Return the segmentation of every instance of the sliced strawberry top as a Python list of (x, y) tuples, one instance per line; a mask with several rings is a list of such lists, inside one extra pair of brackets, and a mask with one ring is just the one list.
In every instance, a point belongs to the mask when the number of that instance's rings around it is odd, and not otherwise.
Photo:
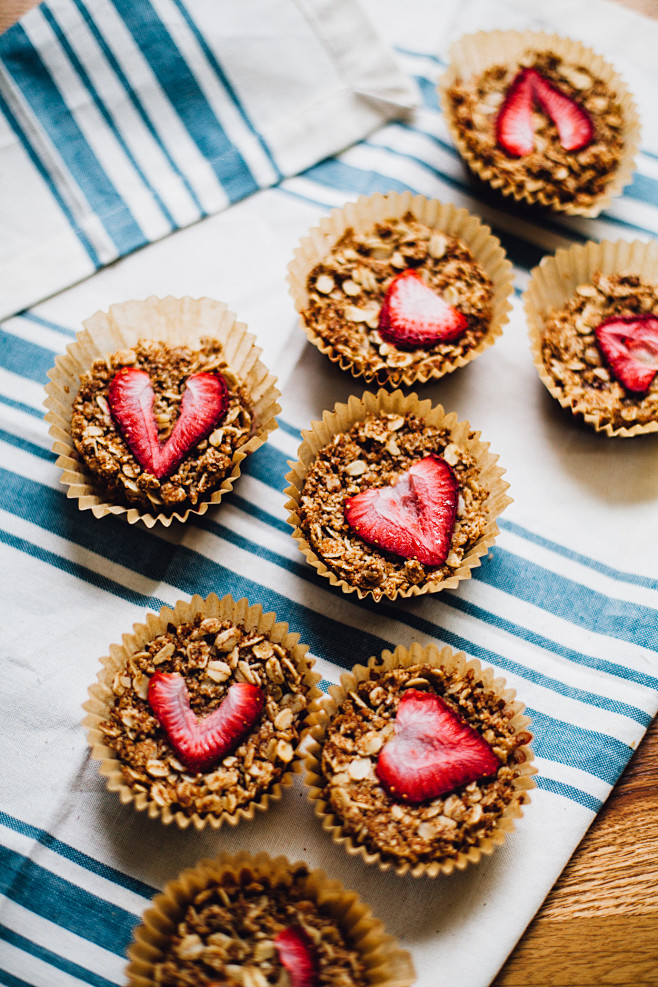
[(279, 956), (280, 961), (287, 971), (290, 979), (291, 987), (315, 987), (319, 984), (317, 966), (317, 958), (314, 946), (309, 936), (301, 927), (290, 927), (277, 934), (273, 941)]
[(621, 317), (615, 316), (607, 319), (594, 330), (599, 344), (615, 377), (627, 389), (642, 395), (647, 392), (658, 370), (658, 316), (648, 313), (637, 316)]
[(590, 143), (595, 133), (591, 118), (584, 108), (533, 68), (525, 68), (520, 71), (511, 83), (496, 120), (496, 134), (498, 142), (510, 156), (520, 157), (530, 154), (535, 147), (533, 113), (533, 107), (536, 102), (555, 125), (561, 145), (567, 151), (580, 150)]
[(167, 441), (163, 445), (159, 442), (153, 411), (154, 393), (149, 376), (145, 371), (130, 367), (117, 372), (109, 387), (108, 400), (112, 416), (131, 451), (143, 469), (160, 479), (171, 475), (196, 444), (204, 438), (223, 418), (228, 408), (228, 389), (223, 377), (217, 373), (198, 373), (188, 377), (182, 399), (179, 417)]
[(151, 677), (148, 693), (148, 699), (152, 709), (182, 763), (192, 772), (202, 771), (235, 749), (256, 723), (262, 711), (265, 700), (261, 688), (245, 682), (233, 682), (219, 707), (206, 717), (199, 719), (191, 709), (185, 679), (178, 673), (157, 672)]
[(365, 541), (404, 558), (413, 559), (430, 566), (441, 566), (449, 553), (456, 517), (459, 492), (458, 483), (452, 468), (441, 458), (428, 456), (416, 463), (391, 486), (367, 489), (345, 501), (345, 517), (349, 526)]
[(382, 749), (375, 769), (380, 782), (394, 799), (415, 804), (433, 799), (472, 782), (495, 774), (501, 763), (489, 746), (477, 732), (450, 708), (444, 700), (435, 694), (409, 689), (403, 695), (399, 703), (395, 723), (395, 736)]
[(379, 330), (381, 338), (400, 349), (408, 350), (431, 347), (438, 342), (451, 341), (461, 336), (467, 327), (467, 320), (461, 312), (446, 302), (427, 285), (415, 269), (407, 269), (394, 277), (389, 285), (380, 311)]

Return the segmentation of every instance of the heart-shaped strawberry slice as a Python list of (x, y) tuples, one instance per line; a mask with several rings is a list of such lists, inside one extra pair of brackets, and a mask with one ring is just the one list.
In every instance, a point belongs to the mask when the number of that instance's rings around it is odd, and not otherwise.
[(395, 723), (395, 736), (382, 749), (375, 769), (380, 782), (394, 799), (415, 804), (433, 799), (479, 779), (495, 774), (501, 763), (484, 739), (448, 706), (446, 702), (435, 694), (410, 689), (403, 694), (399, 703)]
[(536, 102), (555, 125), (561, 145), (567, 151), (580, 150), (592, 141), (594, 130), (592, 121), (587, 111), (535, 69), (526, 67), (516, 75), (509, 88), (496, 120), (496, 133), (498, 142), (508, 154), (517, 157), (528, 155), (535, 149), (533, 107)]
[(615, 377), (627, 389), (642, 395), (647, 392), (658, 369), (658, 317), (649, 313), (638, 316), (622, 317), (612, 317), (606, 320), (594, 330), (599, 344)]
[(467, 329), (467, 320), (461, 312), (446, 302), (428, 286), (415, 269), (407, 269), (394, 277), (389, 285), (380, 312), (378, 332), (385, 341), (400, 349), (407, 350), (430, 347), (439, 342), (448, 342), (457, 338)]
[(110, 385), (108, 398), (111, 414), (132, 453), (143, 468), (159, 479), (171, 475), (192, 448), (220, 422), (228, 409), (228, 388), (222, 376), (215, 373), (200, 373), (189, 376), (183, 393), (179, 417), (170, 436), (164, 444), (159, 443), (153, 412), (154, 393), (149, 376), (145, 371), (130, 367), (117, 372)]
[(273, 940), (276, 949), (281, 963), (287, 971), (291, 987), (317, 987), (318, 983), (316, 951), (311, 939), (301, 927), (291, 927), (281, 931)]
[(430, 566), (442, 565), (449, 553), (456, 517), (459, 492), (458, 483), (452, 468), (441, 458), (428, 456), (416, 463), (391, 486), (367, 489), (345, 501), (345, 517), (350, 527), (367, 542), (404, 558), (413, 559)]
[(202, 771), (232, 751), (252, 729), (261, 714), (264, 704), (264, 696), (260, 688), (244, 681), (233, 683), (219, 707), (206, 717), (199, 719), (191, 709), (185, 679), (178, 673), (155, 672), (149, 683), (148, 699), (152, 709), (182, 763), (192, 772)]

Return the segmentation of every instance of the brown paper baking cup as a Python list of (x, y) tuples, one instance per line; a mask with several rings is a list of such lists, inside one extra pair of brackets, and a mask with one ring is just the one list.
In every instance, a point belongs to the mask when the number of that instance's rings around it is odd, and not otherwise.
[(292, 863), (283, 856), (272, 858), (263, 852), (254, 856), (241, 852), (234, 856), (222, 854), (216, 859), (203, 860), (166, 885), (164, 891), (155, 897), (143, 916), (143, 924), (136, 929), (133, 943), (128, 950), (129, 963), (127, 973), (129, 987), (151, 987), (155, 982), (154, 975), (155, 966), (163, 960), (172, 937), (191, 900), (201, 891), (222, 884), (228, 878), (233, 882), (245, 884), (253, 879), (266, 880), (271, 887), (289, 887), (295, 883), (334, 920), (363, 960), (368, 983), (374, 987), (410, 987), (416, 980), (412, 959), (385, 930), (383, 925), (353, 891), (347, 890), (336, 880), (331, 879), (321, 870), (310, 871), (303, 862)]
[[(309, 722), (311, 739), (305, 753), (306, 782), (309, 787), (308, 794), (325, 831), (352, 856), (360, 856), (366, 864), (373, 864), (383, 871), (393, 870), (400, 876), (410, 873), (414, 877), (426, 876), (432, 878), (464, 869), (469, 864), (479, 862), (483, 856), (491, 854), (515, 828), (515, 820), (523, 815), (523, 805), (529, 801), (528, 791), (537, 786), (533, 776), (537, 771), (533, 764), (534, 754), (530, 745), (532, 737), (528, 730), (531, 721), (524, 713), (525, 706), (515, 699), (515, 690), (507, 689), (504, 678), (495, 678), (493, 668), (483, 668), (477, 659), (468, 660), (463, 652), (455, 652), (447, 647), (425, 646), (415, 643), (408, 649), (400, 646), (393, 652), (386, 650), (379, 656), (371, 656), (367, 666), (357, 665), (351, 671), (341, 675), (340, 684), (329, 687), (329, 693), (313, 703)], [(517, 733), (521, 731), (528, 734), (528, 741), (516, 749), (524, 758), (516, 765), (517, 775), (511, 782), (514, 792), (513, 800), (504, 810), (493, 833), (454, 857), (440, 858), (411, 864), (384, 853), (371, 851), (345, 830), (342, 821), (323, 797), (325, 782), (321, 767), (322, 749), (328, 724), (350, 691), (370, 676), (371, 669), (385, 672), (393, 668), (408, 667), (417, 664), (428, 664), (461, 675), (472, 669), (485, 688), (503, 698), (514, 713), (512, 722)]]
[[(640, 124), (635, 102), (626, 85), (611, 65), (593, 50), (576, 40), (547, 32), (497, 30), (466, 35), (454, 42), (450, 49), (448, 68), (439, 81), (439, 97), (446, 124), (461, 156), (476, 175), (504, 195), (511, 195), (518, 201), (523, 201), (572, 215), (597, 216), (631, 181), (640, 142)], [(518, 188), (505, 176), (496, 171), (495, 167), (475, 156), (464, 140), (453, 115), (451, 101), (448, 94), (451, 87), (460, 78), (466, 80), (478, 75), (494, 65), (518, 65), (520, 57), (529, 50), (549, 50), (570, 63), (582, 66), (604, 82), (620, 101), (624, 117), (624, 152), (617, 168), (612, 174), (604, 192), (589, 204), (564, 203), (544, 191), (532, 192), (525, 188)]]
[(432, 406), (430, 399), (421, 401), (415, 393), (405, 395), (400, 389), (390, 393), (382, 387), (378, 392), (364, 392), (361, 398), (351, 395), (347, 404), (335, 404), (333, 411), (325, 411), (321, 421), (312, 422), (309, 430), (302, 431), (303, 441), (298, 450), (298, 458), (285, 478), (290, 484), (285, 491), (289, 499), (285, 506), (289, 513), (288, 520), (299, 549), (314, 568), (345, 593), (356, 592), (360, 599), (370, 596), (379, 601), (383, 594), (376, 589), (363, 590), (338, 577), (317, 555), (307, 541), (300, 527), (299, 511), (305, 478), (318, 453), (330, 442), (334, 435), (347, 432), (356, 423), (373, 414), (382, 413), (411, 414), (434, 426), (448, 429), (453, 443), (477, 459), (481, 482), (490, 492), (485, 504), (487, 523), (483, 533), (459, 566), (448, 579), (441, 576), (386, 595), (390, 599), (420, 595), (456, 587), (460, 581), (469, 578), (493, 544), (499, 531), (496, 520), (512, 499), (506, 494), (509, 484), (502, 479), (504, 469), (497, 465), (498, 456), (489, 452), (489, 444), (480, 440), (480, 432), (472, 432), (469, 421), (458, 421), (456, 413), (447, 413), (441, 405)]
[(545, 323), (552, 309), (563, 308), (579, 285), (590, 283), (597, 271), (607, 275), (629, 272), (637, 274), (646, 282), (658, 284), (658, 243), (636, 241), (602, 241), (580, 244), (558, 250), (555, 255), (544, 257), (538, 266), (534, 268), (523, 298), (533, 359), (540, 378), (550, 393), (563, 408), (569, 408), (575, 414), (581, 414), (587, 423), (607, 436), (625, 438), (658, 431), (658, 421), (630, 426), (616, 427), (599, 413), (589, 413), (573, 407), (572, 400), (559, 389), (543, 363), (541, 352)]
[(462, 208), (408, 192), (385, 195), (364, 196), (340, 209), (335, 209), (300, 242), (288, 267), (289, 290), (309, 341), (331, 360), (356, 377), (363, 376), (366, 381), (386, 384), (389, 374), (384, 370), (379, 374), (355, 366), (348, 356), (339, 353), (307, 324), (304, 315), (308, 305), (307, 279), (311, 271), (328, 255), (347, 228), (351, 227), (358, 233), (366, 232), (379, 222), (403, 217), (409, 212), (426, 226), (460, 240), (470, 251), (493, 283), (492, 316), (488, 331), (473, 348), (465, 354), (445, 361), (441, 368), (423, 372), (410, 367), (394, 377), (394, 385), (407, 386), (443, 376), (468, 363), (494, 343), (501, 334), (511, 308), (510, 297), (513, 291), (513, 270), (499, 241), (478, 218)]
[[(67, 348), (66, 353), (56, 358), (55, 367), (49, 371), (44, 404), (48, 411), (44, 419), (50, 423), (50, 433), (54, 440), (53, 450), (58, 456), (56, 463), (62, 470), (61, 482), (68, 487), (67, 497), (77, 499), (80, 510), (90, 509), (99, 518), (109, 514), (124, 515), (130, 524), (141, 521), (149, 528), (159, 522), (168, 527), (174, 519), (185, 521), (191, 514), (202, 515), (226, 493), (231, 490), (240, 473), (240, 462), (265, 442), (270, 432), (277, 427), (276, 416), (280, 410), (275, 379), (259, 359), (261, 351), (255, 344), (255, 338), (223, 303), (210, 299), (176, 298), (169, 296), (163, 299), (151, 297), (143, 301), (130, 301), (110, 306), (109, 312), (98, 312), (83, 322), (84, 328)], [(108, 503), (99, 493), (93, 477), (86, 469), (74, 446), (71, 435), (72, 407), (80, 387), (80, 375), (88, 371), (95, 360), (132, 347), (141, 339), (151, 339), (174, 345), (194, 346), (204, 337), (211, 337), (222, 343), (224, 359), (249, 390), (254, 409), (255, 431), (250, 440), (234, 452), (231, 471), (216, 490), (194, 507), (166, 513), (150, 513), (135, 506)]]
[(258, 810), (265, 811), (271, 802), (281, 798), (283, 788), (292, 784), (293, 775), (301, 770), (299, 748), (309, 726), (304, 722), (295, 757), (281, 779), (247, 806), (237, 807), (234, 812), (208, 813), (187, 815), (180, 811), (173, 812), (168, 805), (162, 806), (145, 792), (137, 792), (126, 784), (116, 752), (106, 746), (100, 724), (106, 719), (114, 698), (112, 683), (117, 672), (124, 667), (130, 656), (140, 651), (157, 636), (165, 632), (169, 623), (178, 624), (192, 620), (197, 614), (228, 620), (249, 630), (257, 630), (270, 640), (290, 650), (291, 659), (300, 671), (309, 690), (308, 695), (310, 702), (321, 694), (316, 684), (321, 677), (313, 671), (313, 661), (307, 654), (307, 646), (299, 643), (299, 634), (289, 632), (287, 623), (277, 623), (275, 613), (264, 613), (260, 605), (250, 606), (245, 598), (236, 602), (229, 594), (220, 599), (213, 593), (205, 599), (196, 594), (190, 601), (179, 601), (174, 608), (163, 607), (158, 614), (147, 612), (145, 624), (134, 624), (132, 634), (123, 634), (122, 643), (110, 645), (110, 654), (102, 658), (97, 680), (88, 690), (90, 698), (82, 705), (88, 714), (82, 722), (88, 729), (88, 739), (92, 757), (100, 762), (99, 772), (105, 778), (108, 790), (118, 792), (122, 804), (132, 803), (137, 811), (146, 811), (150, 818), (158, 818), (165, 824), (176, 823), (182, 830), (192, 825), (199, 831), (209, 825), (216, 829), (226, 823), (234, 826), (243, 819), (252, 819)]

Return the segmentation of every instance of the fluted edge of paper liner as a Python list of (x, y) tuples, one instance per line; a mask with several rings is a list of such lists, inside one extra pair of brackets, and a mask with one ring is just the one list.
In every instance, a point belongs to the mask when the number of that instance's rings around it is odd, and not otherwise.
[[(54, 367), (49, 371), (44, 404), (48, 410), (45, 419), (49, 424), (57, 466), (63, 471), (60, 480), (67, 488), (67, 498), (76, 499), (81, 510), (90, 509), (97, 519), (110, 514), (124, 516), (130, 525), (140, 521), (150, 528), (159, 523), (167, 527), (175, 520), (185, 522), (190, 515), (202, 516), (231, 489), (241, 473), (241, 461), (267, 441), (268, 434), (278, 427), (275, 416), (281, 411), (276, 379), (259, 359), (262, 351), (255, 343), (256, 338), (224, 303), (208, 298), (195, 299), (153, 296), (142, 301), (129, 301), (111, 305), (107, 312), (99, 311), (83, 322), (84, 328), (63, 354), (56, 357)], [(107, 502), (99, 492), (94, 480), (77, 453), (71, 437), (72, 407), (80, 387), (80, 375), (89, 371), (94, 361), (112, 353), (131, 348), (140, 339), (150, 339), (174, 345), (195, 345), (204, 337), (214, 338), (222, 344), (224, 358), (249, 391), (254, 410), (255, 430), (250, 439), (233, 454), (231, 470), (219, 487), (197, 505), (178, 511), (154, 513), (137, 507)]]
[[(291, 471), (285, 476), (289, 485), (286, 489), (288, 520), (298, 547), (310, 565), (345, 593), (356, 592), (359, 598), (371, 597), (375, 600), (411, 597), (453, 588), (461, 581), (470, 577), (494, 543), (499, 531), (496, 520), (512, 500), (506, 492), (510, 485), (502, 479), (504, 469), (497, 464), (499, 457), (489, 452), (489, 444), (480, 440), (480, 431), (470, 435), (472, 428), (468, 421), (458, 422), (456, 413), (447, 413), (441, 405), (432, 406), (430, 399), (420, 400), (415, 392), (406, 395), (399, 389), (391, 392), (381, 387), (377, 392), (364, 392), (361, 398), (351, 395), (347, 404), (337, 403), (331, 411), (325, 411), (321, 420), (312, 422), (310, 428), (303, 431), (297, 462), (288, 461)], [(452, 442), (472, 455), (477, 461), (481, 483), (490, 490), (486, 502), (487, 522), (484, 532), (452, 575), (447, 578), (428, 579), (422, 586), (415, 585), (385, 595), (375, 589), (363, 590), (338, 577), (315, 553), (300, 528), (298, 511), (307, 472), (320, 450), (330, 442), (334, 435), (347, 432), (357, 422), (362, 421), (369, 415), (382, 412), (414, 415), (431, 425), (449, 430)]]
[(154, 966), (161, 961), (168, 943), (192, 898), (207, 887), (220, 884), (228, 873), (237, 881), (246, 882), (252, 878), (269, 880), (271, 886), (289, 887), (294, 883), (301, 883), (304, 892), (332, 917), (364, 960), (368, 982), (373, 987), (411, 987), (416, 978), (411, 956), (385, 930), (384, 925), (354, 891), (348, 890), (321, 870), (311, 870), (302, 862), (291, 863), (284, 855), (273, 858), (264, 852), (256, 855), (242, 852), (235, 855), (221, 854), (215, 859), (204, 859), (167, 884), (162, 893), (155, 896), (144, 914), (142, 924), (135, 930), (133, 943), (129, 948), (127, 973), (129, 987), (152, 987)]
[(195, 595), (188, 601), (178, 601), (173, 608), (165, 606), (157, 613), (146, 613), (146, 623), (134, 623), (132, 632), (123, 635), (121, 644), (111, 644), (108, 655), (100, 659), (101, 665), (96, 681), (88, 689), (89, 699), (82, 705), (87, 714), (81, 723), (87, 728), (91, 757), (100, 762), (99, 773), (105, 778), (107, 790), (117, 792), (122, 804), (132, 804), (137, 811), (146, 812), (150, 818), (159, 818), (166, 826), (174, 822), (181, 830), (192, 826), (200, 831), (209, 825), (216, 829), (225, 824), (235, 826), (242, 820), (251, 820), (257, 811), (265, 811), (271, 802), (280, 800), (284, 788), (292, 784), (294, 774), (301, 772), (301, 745), (309, 729), (308, 708), (300, 734), (300, 739), (293, 760), (280, 779), (246, 806), (237, 807), (234, 812), (194, 814), (189, 816), (180, 811), (172, 812), (169, 806), (161, 806), (144, 792), (136, 792), (124, 781), (118, 756), (105, 743), (100, 724), (105, 719), (113, 701), (112, 681), (117, 672), (124, 666), (129, 657), (166, 630), (169, 623), (179, 624), (191, 620), (197, 615), (220, 618), (262, 633), (270, 640), (290, 650), (293, 661), (303, 674), (303, 680), (309, 688), (309, 703), (321, 695), (317, 684), (322, 677), (313, 671), (314, 660), (307, 655), (308, 647), (299, 643), (299, 634), (290, 632), (287, 623), (277, 622), (274, 612), (264, 613), (260, 604), (250, 605), (245, 598), (236, 601), (228, 594), (220, 599), (213, 593), (206, 598)]
[(552, 309), (562, 308), (572, 296), (579, 285), (591, 283), (594, 274), (633, 273), (652, 283), (658, 283), (658, 244), (654, 241), (648, 243), (640, 241), (604, 241), (597, 243), (592, 241), (558, 250), (554, 255), (544, 257), (538, 266), (533, 269), (523, 296), (531, 353), (539, 377), (551, 395), (562, 407), (583, 418), (585, 422), (596, 430), (610, 437), (627, 438), (658, 431), (658, 421), (625, 426), (614, 426), (601, 412), (590, 412), (575, 405), (575, 400), (564, 394), (546, 368), (542, 358), (542, 345), (545, 322)]
[[(310, 718), (310, 739), (304, 758), (308, 796), (325, 830), (335, 843), (343, 846), (348, 855), (361, 857), (365, 864), (377, 866), (381, 871), (393, 870), (399, 876), (435, 878), (441, 874), (448, 875), (455, 870), (462, 870), (494, 852), (515, 828), (515, 820), (522, 816), (524, 804), (530, 801), (528, 792), (537, 785), (533, 776), (538, 772), (533, 764), (532, 735), (527, 728), (531, 721), (525, 714), (525, 705), (516, 699), (516, 691), (507, 687), (504, 678), (494, 678), (494, 669), (483, 667), (477, 659), (468, 660), (464, 652), (455, 652), (448, 647), (438, 648), (434, 645), (423, 646), (414, 642), (410, 649), (399, 646), (392, 652), (387, 650), (369, 659), (367, 666), (356, 664), (352, 670), (341, 675), (340, 683), (330, 687), (329, 693), (314, 702)], [(342, 822), (322, 796), (324, 781), (321, 765), (321, 750), (328, 724), (340, 705), (359, 682), (369, 679), (372, 668), (385, 672), (393, 668), (407, 667), (420, 663), (443, 668), (462, 676), (471, 668), (486, 688), (504, 699), (514, 712), (512, 722), (517, 733), (524, 730), (530, 739), (516, 750), (524, 753), (524, 760), (516, 765), (517, 775), (512, 781), (515, 797), (503, 812), (492, 834), (483, 838), (475, 845), (453, 857), (418, 862), (414, 865), (409, 861), (401, 861), (389, 854), (369, 850), (344, 828)]]
[[(364, 196), (333, 211), (327, 216), (301, 240), (288, 267), (289, 292), (300, 317), (301, 326), (310, 342), (333, 362), (356, 377), (362, 377), (366, 383), (406, 387), (439, 378), (468, 363), (493, 344), (502, 333), (511, 305), (510, 298), (513, 291), (513, 269), (500, 242), (480, 219), (463, 208), (408, 192)], [(468, 353), (445, 361), (441, 368), (421, 373), (413, 368), (375, 372), (354, 365), (353, 359), (338, 352), (305, 322), (304, 313), (308, 306), (307, 278), (313, 268), (325, 258), (348, 227), (358, 232), (365, 232), (379, 222), (404, 216), (408, 212), (429, 227), (458, 239), (467, 246), (493, 283), (492, 316), (488, 331)]]
[[(475, 174), (493, 188), (517, 201), (539, 206), (569, 215), (596, 217), (631, 182), (640, 145), (640, 122), (635, 102), (623, 79), (603, 57), (579, 41), (552, 32), (497, 30), (479, 32), (462, 36), (451, 45), (448, 66), (438, 83), (440, 104), (447, 127), (460, 155)], [(581, 65), (603, 81), (618, 98), (622, 108), (624, 121), (623, 141), (624, 151), (619, 163), (602, 193), (588, 204), (564, 203), (544, 190), (533, 192), (510, 181), (508, 177), (497, 172), (495, 167), (481, 160), (468, 147), (454, 118), (449, 90), (458, 78), (468, 79), (495, 65), (516, 64), (527, 50), (549, 50), (572, 64)]]

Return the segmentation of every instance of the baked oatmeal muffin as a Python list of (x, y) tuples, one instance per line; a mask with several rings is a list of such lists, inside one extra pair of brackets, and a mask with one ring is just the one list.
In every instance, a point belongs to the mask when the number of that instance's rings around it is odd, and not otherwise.
[(320, 871), (309, 871), (304, 863), (291, 864), (287, 859), (242, 853), (234, 857), (222, 855), (216, 860), (204, 860), (169, 884), (148, 910), (129, 950), (128, 981), (131, 987), (154, 983), (169, 987), (264, 987), (287, 984), (302, 987), (366, 987), (375, 983), (383, 987), (408, 987), (415, 979), (410, 956), (399, 948), (359, 898)]
[(546, 258), (533, 272), (524, 297), (533, 357), (541, 380), (560, 405), (583, 417), (587, 423), (611, 436), (627, 437), (658, 430), (658, 247), (653, 243), (619, 241), (615, 243), (605, 241), (573, 247)]
[(274, 379), (260, 361), (254, 338), (223, 304), (209, 299), (154, 299), (118, 304), (91, 317), (63, 356), (58, 356), (46, 390), (47, 419), (69, 497), (77, 498), (80, 509), (91, 509), (96, 517), (122, 513), (130, 523), (171, 525), (173, 519), (184, 521), (192, 513), (201, 515), (234, 486), (243, 459), (261, 445), (276, 426), (279, 393)]
[(484, 32), (461, 39), (451, 50), (451, 66), (440, 84), (444, 111), (453, 138), (466, 163), (486, 182), (517, 199), (576, 214), (594, 215), (629, 181), (638, 140), (638, 127), (634, 105), (624, 85), (612, 68), (591, 50), (569, 39), (532, 32)]
[(399, 873), (435, 876), (476, 861), (503, 841), (533, 785), (528, 720), (502, 680), (493, 681), (493, 672), (446, 648), (413, 646), (410, 651), (401, 648), (370, 660), (368, 667), (358, 666), (331, 691), (331, 700), (315, 704), (312, 714), (312, 743), (306, 756), (307, 780), (315, 806), (324, 826), (348, 851)]
[(302, 242), (289, 269), (291, 289), (307, 338), (332, 360), (356, 376), (388, 386), (440, 377), (470, 361), (497, 338), (506, 319), (511, 284), (510, 267), (499, 244), (487, 228), (463, 210), (419, 197), (390, 195), (363, 199), (334, 213)]
[(382, 391), (337, 407), (312, 429), (299, 451), (299, 462), (287, 479), (292, 480), (288, 506), (296, 540), (310, 563), (344, 590), (377, 599), (431, 592), (456, 585), (488, 550), (498, 530), (494, 520), (509, 501), (495, 460), (470, 426), (425, 401), (422, 406), (416, 397)]
[(140, 340), (132, 347), (95, 361), (88, 372), (83, 374), (73, 407), (71, 433), (74, 444), (101, 495), (109, 501), (167, 513), (184, 505), (195, 506), (218, 487), (232, 468), (234, 455), (251, 437), (255, 419), (248, 389), (227, 364), (220, 341), (202, 338), (198, 347), (172, 346), (160, 341)]
[(119, 791), (123, 802), (133, 801), (136, 808), (185, 827), (192, 821), (197, 827), (253, 817), (255, 807), (265, 808), (272, 797), (279, 797), (281, 784), (288, 783), (306, 723), (307, 710), (317, 679), (303, 645), (269, 614), (263, 616), (261, 608), (212, 595), (206, 601), (196, 596), (189, 604), (179, 603), (174, 612), (165, 607), (158, 618), (150, 614), (149, 625), (136, 625), (135, 635), (121, 646), (113, 647), (85, 706), (93, 756), (102, 761), (102, 773), (110, 778), (108, 787)]

